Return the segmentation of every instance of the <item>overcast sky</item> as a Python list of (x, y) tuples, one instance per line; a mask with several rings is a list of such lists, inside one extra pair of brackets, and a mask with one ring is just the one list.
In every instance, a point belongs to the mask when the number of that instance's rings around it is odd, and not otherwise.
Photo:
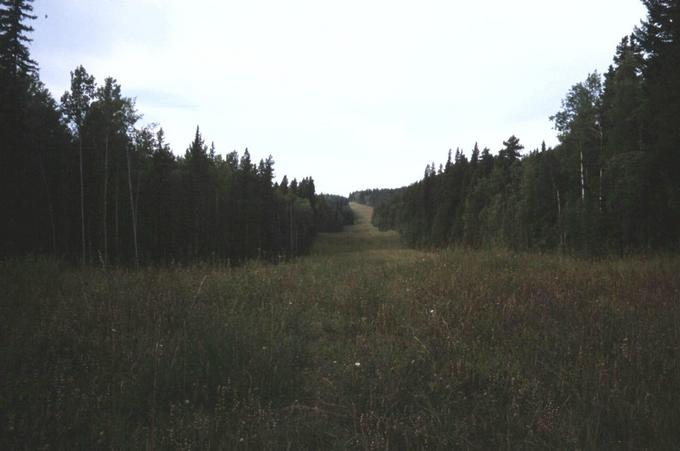
[(135, 97), (144, 122), (158, 122), (163, 127), (174, 152), (183, 155), (198, 124), (207, 142), (214, 141), (218, 154), (248, 148), (255, 161), (273, 154), (277, 178), (313, 176), (318, 191), (343, 194), (368, 187), (399, 187), (420, 179), (427, 162), (444, 162), (449, 148), (461, 147), (468, 155), (475, 142), (496, 152), (512, 133), (529, 149), (557, 142), (548, 116), (555, 113), (568, 89), (595, 69), (604, 73), (622, 36), (629, 34), (646, 14), (640, 0), (488, 0), (484, 1), (316, 0), (36, 0), (32, 55), (39, 62), (41, 78), (58, 100), (69, 85), (69, 73), (80, 63), (101, 82), (107, 75), (118, 79), (126, 96)]

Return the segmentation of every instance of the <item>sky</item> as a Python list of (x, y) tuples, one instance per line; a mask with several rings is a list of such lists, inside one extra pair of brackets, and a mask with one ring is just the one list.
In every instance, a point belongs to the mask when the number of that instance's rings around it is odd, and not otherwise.
[(34, 0), (32, 57), (40, 64), (40, 77), (58, 100), (69, 87), (71, 71), (80, 64), (101, 83), (108, 75), (120, 82), (125, 96), (135, 98), (143, 123), (160, 123), (175, 154), (184, 154), (198, 125), (207, 143), (214, 142), (218, 154), (248, 149), (254, 161), (273, 155), (276, 179), (313, 177), (318, 192), (346, 195), (357, 189), (405, 186), (420, 179), (428, 162), (444, 163), (449, 149), (461, 148), (468, 156), (475, 142), (496, 152), (510, 135), (516, 135), (527, 150), (558, 143), (549, 117), (557, 112), (569, 88), (595, 70), (604, 73), (612, 60), (617, 43), (646, 16), (640, 0), (488, 0), (484, 1), (392, 0), (191, 0)]

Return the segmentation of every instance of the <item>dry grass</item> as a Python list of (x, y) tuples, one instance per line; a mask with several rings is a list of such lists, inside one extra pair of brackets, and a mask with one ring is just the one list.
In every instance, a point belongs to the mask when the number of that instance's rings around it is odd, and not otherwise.
[(354, 204), (360, 222), (342, 234), (320, 236), (311, 256), (278, 266), (252, 263), (240, 268), (192, 267), (103, 272), (92, 268), (73, 269), (43, 258), (0, 262), (0, 312), (4, 320), (0, 330), (0, 446), (4, 449), (140, 449), (320, 449), (673, 448), (680, 439), (680, 368), (677, 355), (680, 344), (680, 259), (675, 257), (587, 262), (559, 257), (456, 250), (434, 253), (402, 249), (395, 234), (376, 232), (367, 220), (371, 210)]

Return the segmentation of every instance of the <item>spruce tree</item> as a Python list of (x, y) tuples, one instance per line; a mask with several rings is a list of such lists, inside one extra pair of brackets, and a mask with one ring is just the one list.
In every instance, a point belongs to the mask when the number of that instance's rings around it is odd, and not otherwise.
[(0, 137), (5, 144), (10, 137), (5, 134), (16, 134), (19, 129), (18, 124), (20, 120), (22, 105), (25, 101), (29, 86), (29, 80), (37, 74), (38, 64), (31, 59), (28, 46), (32, 39), (27, 35), (34, 30), (27, 22), (36, 18), (32, 13), (32, 0), (0, 0), (0, 106), (3, 137)]
[(28, 35), (34, 30), (26, 23), (36, 18), (32, 14), (32, 0), (0, 0), (0, 209), (10, 219), (1, 221), (0, 232), (2, 242), (6, 244), (4, 252), (16, 252), (22, 247), (20, 235), (25, 226), (24, 222), (32, 206), (26, 204), (27, 193), (25, 192), (26, 178), (24, 172), (29, 170), (30, 160), (26, 154), (28, 149), (25, 142), (27, 122), (26, 111), (29, 100), (29, 90), (37, 70), (37, 65), (30, 57), (28, 45), (31, 41)]
[(33, 8), (33, 0), (0, 0), (0, 69), (9, 76), (9, 79), (35, 74), (38, 68), (37, 63), (30, 58), (30, 54), (27, 45), (33, 40), (27, 35), (34, 29), (25, 23), (29, 20), (35, 20), (36, 16), (32, 14)]
[(519, 143), (519, 139), (514, 135), (513, 135), (508, 138), (508, 140), (503, 142), (504, 148), (499, 151), (499, 157), (503, 160), (511, 162), (517, 160), (521, 156), (520, 151), (524, 149), (524, 146)]
[(646, 114), (647, 127), (644, 134), (645, 142), (651, 154), (653, 172), (657, 175), (653, 181), (653, 207), (657, 232), (656, 244), (667, 245), (673, 242), (680, 245), (680, 164), (680, 77), (677, 72), (680, 67), (680, 0), (642, 0), (648, 11), (647, 18), (636, 32), (644, 58), (643, 69), (644, 82), (643, 88), (647, 103)]
[(604, 89), (602, 97), (602, 107), (603, 127), (605, 131), (605, 154), (601, 156), (605, 160), (616, 154), (643, 150), (643, 105), (642, 78), (640, 73), (642, 65), (642, 56), (633, 36), (625, 36), (617, 48), (614, 63), (605, 75)]
[(480, 152), (479, 147), (477, 142), (476, 142), (473, 148), (471, 155), (470, 163), (474, 166), (478, 163), (480, 156)]

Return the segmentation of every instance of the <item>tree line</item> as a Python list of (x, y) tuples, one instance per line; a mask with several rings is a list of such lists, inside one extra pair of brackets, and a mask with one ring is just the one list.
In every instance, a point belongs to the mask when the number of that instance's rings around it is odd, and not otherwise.
[(319, 231), (330, 233), (342, 231), (343, 227), (354, 224), (354, 214), (349, 204), (349, 199), (344, 196), (321, 194), (322, 201), (318, 207), (317, 212), (320, 220), (317, 224)]
[(208, 146), (198, 127), (184, 155), (176, 156), (166, 141), (163, 129), (155, 125), (139, 125), (140, 117), (133, 99), (124, 96), (120, 84), (111, 76), (100, 83), (81, 66), (72, 71), (70, 86), (58, 103), (40, 80), (37, 63), (31, 59), (28, 46), (31, 41), (32, 0), (0, 0), (0, 208), (5, 219), (0, 222), (0, 254), (4, 256), (31, 254), (51, 254), (88, 263), (186, 262), (200, 260), (240, 261), (247, 258), (280, 259), (304, 253), (308, 249), (317, 230), (336, 230), (349, 221), (348, 216), (338, 215), (338, 200), (317, 195), (313, 178), (274, 183), (274, 161), (272, 157), (254, 163), (247, 149), (240, 155), (234, 151), (223, 156), (217, 153), (214, 144)]
[(387, 189), (385, 188), (378, 188), (374, 189), (370, 189), (351, 192), (348, 200), (374, 207), (380, 206), (391, 201), (394, 196), (402, 192), (404, 188)]
[(680, 242), (680, 52), (680, 3), (676, 0), (644, 0), (648, 13), (646, 19), (631, 35), (623, 38), (617, 47), (613, 62), (603, 77), (595, 71), (570, 89), (562, 102), (561, 109), (552, 118), (560, 143), (554, 148), (543, 147), (522, 155), (523, 146), (517, 137), (510, 136), (496, 155), (475, 145), (468, 157), (459, 149), (437, 168), (434, 163), (427, 166), (422, 180), (400, 190), (372, 190), (353, 194), (352, 199), (364, 199), (375, 206), (373, 222), (382, 229), (397, 229), (407, 244), (415, 246), (500, 246), (518, 250), (559, 250), (576, 254), (595, 255), (657, 249), (679, 250)]

